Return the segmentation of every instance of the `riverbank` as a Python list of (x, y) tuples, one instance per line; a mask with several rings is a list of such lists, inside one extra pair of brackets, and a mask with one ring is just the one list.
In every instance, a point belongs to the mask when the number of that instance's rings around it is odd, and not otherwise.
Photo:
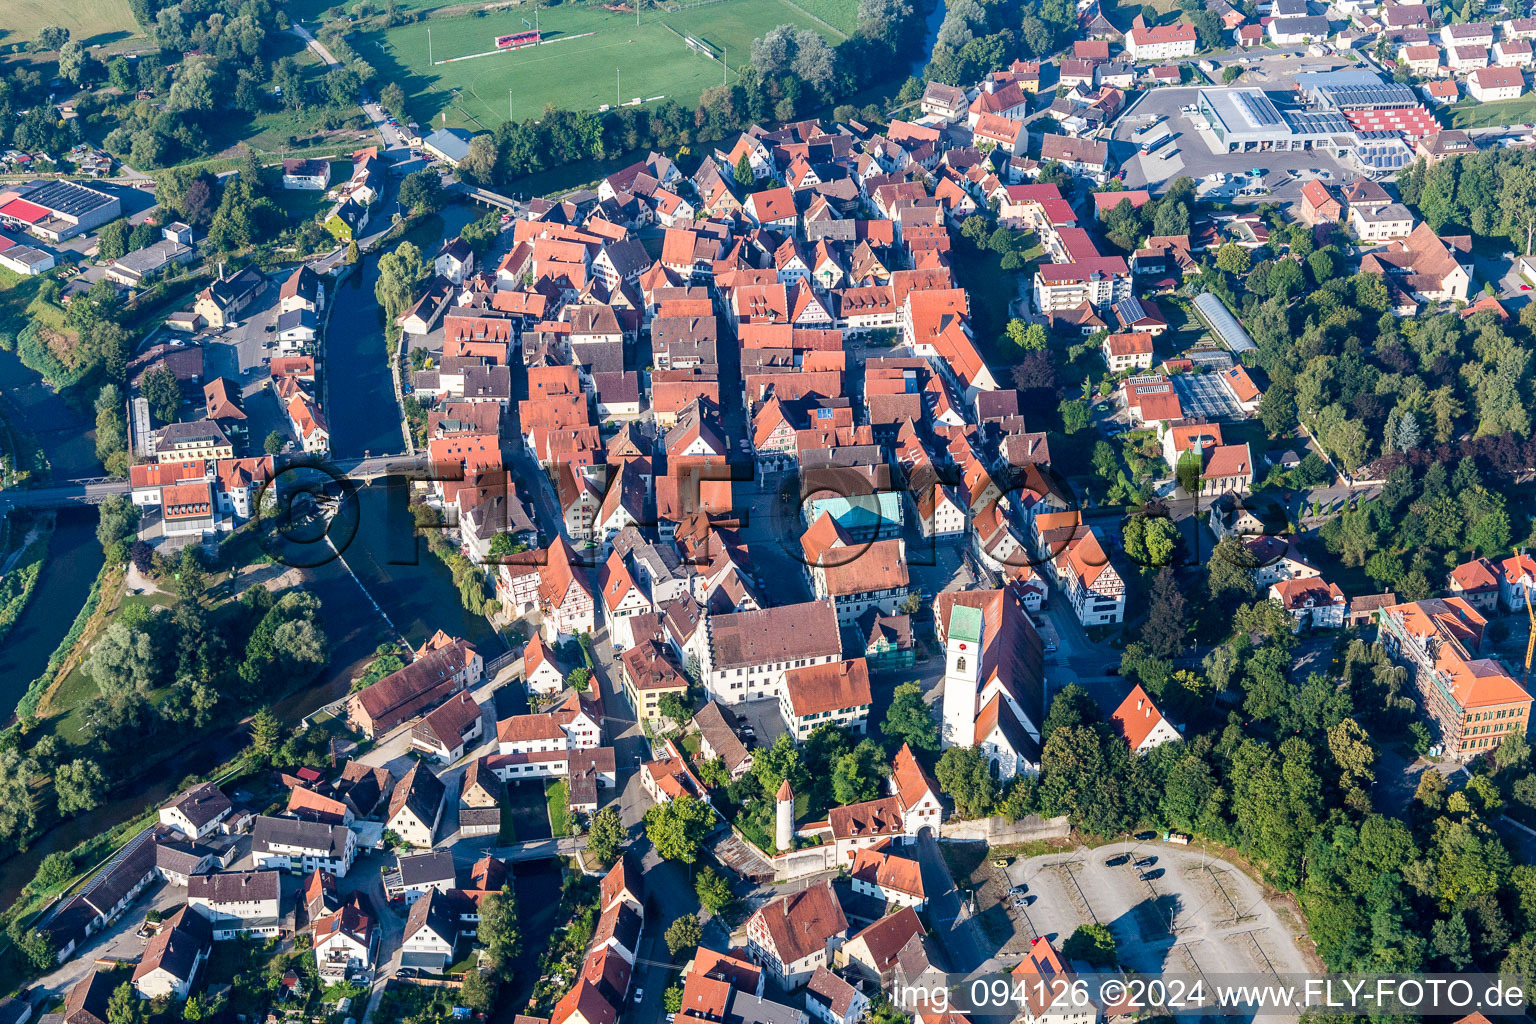
[(4, 641), (28, 605), (36, 587), (47, 553), (52, 533), (51, 521), (35, 525), (10, 524), (19, 536), (13, 536), (15, 550), (7, 553), (0, 579), (0, 644)]

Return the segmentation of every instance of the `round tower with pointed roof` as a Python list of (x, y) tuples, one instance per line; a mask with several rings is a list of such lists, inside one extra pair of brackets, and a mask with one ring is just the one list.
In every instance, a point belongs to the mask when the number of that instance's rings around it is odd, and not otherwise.
[(794, 826), (794, 795), (787, 779), (781, 783), (776, 795), (776, 846), (780, 852), (788, 850), (793, 846)]

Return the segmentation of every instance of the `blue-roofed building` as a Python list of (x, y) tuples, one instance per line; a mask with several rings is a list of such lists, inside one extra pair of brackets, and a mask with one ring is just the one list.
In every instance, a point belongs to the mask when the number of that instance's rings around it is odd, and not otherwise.
[(469, 134), (457, 129), (442, 128), (433, 132), (423, 140), (422, 146), (425, 151), (455, 167), (468, 156), (470, 139)]
[(815, 522), (824, 512), (829, 513), (836, 524), (853, 539), (859, 541), (901, 537), (904, 518), (902, 495), (894, 489), (872, 494), (832, 495), (807, 499), (803, 511), (807, 525)]

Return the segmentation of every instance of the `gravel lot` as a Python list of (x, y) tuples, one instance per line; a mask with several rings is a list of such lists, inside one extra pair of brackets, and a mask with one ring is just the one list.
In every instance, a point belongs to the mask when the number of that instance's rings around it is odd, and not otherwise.
[[(1084, 848), (1015, 860), (1004, 870), (982, 860), (972, 874), (983, 929), (999, 946), (998, 959), (1007, 963), (1010, 955), (1021, 955), (1035, 937), (1046, 937), (1059, 947), (1082, 923), (1105, 923), (1116, 936), (1122, 965), (1133, 971), (1220, 974), (1305, 971), (1311, 966), (1296, 937), (1302, 929), (1290, 910), (1266, 902), (1260, 885), (1234, 866), (1189, 848), (1152, 841), (1115, 843), (1092, 850)], [(1014, 909), (1007, 886), (1027, 885), (1029, 906)], [(1156, 857), (1153, 865), (1136, 869), (1133, 860)], [(1105, 861), (1128, 854), (1126, 863), (1110, 868)], [(1157, 876), (1140, 881), (1143, 872)]]

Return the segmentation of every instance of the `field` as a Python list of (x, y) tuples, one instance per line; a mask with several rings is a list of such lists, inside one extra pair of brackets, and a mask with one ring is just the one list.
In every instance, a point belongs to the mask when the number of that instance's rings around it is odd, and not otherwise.
[(1478, 128), (1502, 125), (1529, 124), (1536, 120), (1536, 97), (1528, 96), (1513, 100), (1476, 103), (1452, 108), (1451, 115), (1452, 127), (1458, 129)]
[(139, 29), (132, 16), (127, 0), (5, 0), (0, 6), (0, 43), (34, 40), (41, 27), (59, 25), (70, 30), (72, 37), (88, 44), (104, 44), (139, 33)]
[[(663, 14), (647, 12), (637, 28), (634, 18), (592, 6), (562, 6), (540, 10), (537, 23), (547, 42), (540, 46), (433, 65), (428, 58), (429, 29), (432, 59), (441, 60), (492, 50), (495, 35), (523, 30), (523, 8), (486, 17), (440, 18), (354, 38), (354, 48), (388, 80), (400, 83), (406, 91), (411, 115), (417, 123), (488, 129), (510, 116), (519, 119), (537, 115), (549, 105), (588, 111), (619, 100), (670, 98), (691, 107), (704, 89), (721, 83), (728, 76), (720, 63), (688, 49), (680, 35), (698, 37), (726, 55), (730, 81), (749, 56), (751, 41), (780, 23), (826, 31), (815, 21), (783, 0), (723, 0), (717, 3)], [(846, 7), (842, 20), (852, 17), (853, 0), (813, 0), (811, 8), (823, 19)]]
[[(792, 5), (830, 26), (844, 37), (850, 36), (856, 29), (857, 5), (846, 3), (841, 0), (791, 0)], [(834, 45), (841, 40), (837, 38), (829, 38), (828, 42)]]

